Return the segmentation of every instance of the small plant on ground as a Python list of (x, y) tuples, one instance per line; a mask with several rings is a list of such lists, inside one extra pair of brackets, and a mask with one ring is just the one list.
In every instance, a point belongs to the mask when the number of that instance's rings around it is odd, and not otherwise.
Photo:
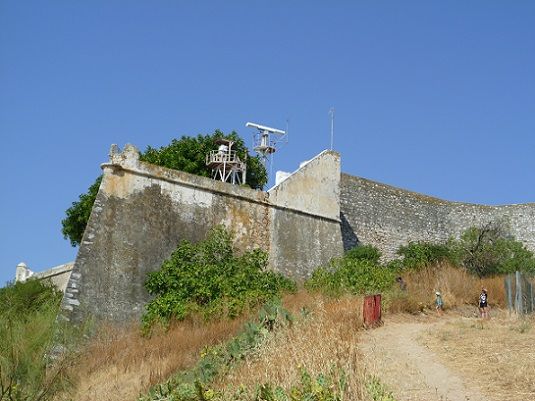
[(367, 382), (366, 386), (368, 393), (373, 401), (396, 401), (392, 393), (386, 390), (385, 386), (381, 382), (377, 377), (371, 377)]
[(219, 226), (210, 231), (206, 240), (195, 244), (186, 241), (182, 242), (169, 258), (162, 265), (159, 271), (150, 273), (145, 285), (149, 293), (155, 297), (147, 306), (143, 320), (147, 328), (156, 321), (165, 325), (172, 319), (181, 320), (193, 313), (202, 313), (205, 317), (226, 315), (232, 317), (236, 316), (249, 307), (260, 305), (286, 291), (295, 291), (296, 287), (295, 283), (278, 273), (267, 271), (267, 253), (257, 249), (236, 257), (232, 244), (232, 237), (223, 227)]

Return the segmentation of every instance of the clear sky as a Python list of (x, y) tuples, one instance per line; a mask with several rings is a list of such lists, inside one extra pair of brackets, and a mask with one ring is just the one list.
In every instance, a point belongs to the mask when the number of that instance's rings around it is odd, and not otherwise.
[(329, 147), (329, 107), (335, 107), (334, 149), (341, 153), (344, 172), (450, 200), (488, 204), (535, 202), (535, 2), (531, 1), (210, 1), (0, 1), (0, 136), (2, 140), (0, 215), (0, 285), (14, 277), (16, 263), (23, 261), (36, 271), (74, 260), (76, 252), (62, 236), (60, 223), (67, 208), (95, 179), (112, 143), (161, 146), (182, 135), (237, 130), (250, 145), (252, 132), (244, 126), (248, 120), (284, 129), (289, 119), (289, 143), (275, 155), (274, 170), (293, 171), (299, 163)]

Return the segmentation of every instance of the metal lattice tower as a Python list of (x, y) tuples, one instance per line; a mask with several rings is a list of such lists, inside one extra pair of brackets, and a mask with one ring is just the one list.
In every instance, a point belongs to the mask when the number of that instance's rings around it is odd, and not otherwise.
[(212, 150), (206, 157), (206, 165), (212, 169), (212, 179), (239, 185), (246, 183), (246, 163), (239, 158), (235, 150), (231, 150), (234, 143), (235, 142), (222, 138), (215, 140), (219, 147), (217, 150)]

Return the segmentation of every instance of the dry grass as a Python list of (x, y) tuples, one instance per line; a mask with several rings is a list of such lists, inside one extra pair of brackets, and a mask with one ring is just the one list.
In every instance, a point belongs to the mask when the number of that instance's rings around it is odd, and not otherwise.
[(219, 379), (214, 386), (219, 389), (236, 389), (241, 385), (252, 387), (259, 384), (270, 383), (287, 389), (300, 382), (300, 369), (304, 368), (313, 376), (328, 372), (332, 367), (343, 368), (348, 375), (348, 386), (347, 399), (356, 400), (365, 400), (365, 377), (361, 357), (357, 348), (359, 333), (362, 323), (361, 311), (362, 299), (354, 297), (346, 297), (339, 299), (332, 299), (308, 294), (301, 290), (295, 295), (285, 297), (284, 304), (289, 310), (298, 311), (305, 307), (310, 311), (305, 317), (301, 316), (290, 329), (281, 331), (267, 341), (256, 354), (231, 371), (228, 375)]
[(503, 312), (489, 320), (467, 319), (457, 320), (446, 324), (438, 330), (434, 330), (427, 333), (424, 340), (427, 346), (440, 355), (444, 362), (453, 369), (468, 377), (493, 399), (508, 401), (522, 401), (535, 399), (535, 346), (535, 317), (524, 319), (510, 318)]
[(190, 367), (198, 360), (199, 354), (204, 347), (224, 341), (234, 336), (242, 325), (246, 317), (239, 319), (205, 323), (201, 321), (187, 321), (176, 323), (167, 331), (154, 332), (150, 338), (140, 335), (139, 322), (126, 327), (101, 327), (98, 334), (81, 354), (69, 373), (74, 380), (75, 387), (67, 394), (60, 395), (57, 400), (98, 401), (119, 401), (134, 400), (142, 392), (146, 392), (150, 386), (164, 381), (176, 371)]
[(387, 310), (393, 313), (404, 312), (414, 313), (429, 308), (434, 310), (435, 291), (441, 291), (446, 308), (453, 308), (468, 305), (477, 306), (480, 292), (483, 287), (487, 288), (491, 306), (505, 306), (505, 295), (503, 277), (486, 278), (480, 279), (460, 269), (447, 264), (442, 264), (417, 271), (409, 272), (402, 277), (408, 285), (406, 293), (399, 292), (386, 299)]

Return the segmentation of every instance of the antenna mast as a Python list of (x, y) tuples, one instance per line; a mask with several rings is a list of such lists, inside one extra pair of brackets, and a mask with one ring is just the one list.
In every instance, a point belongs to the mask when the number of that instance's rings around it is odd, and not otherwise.
[(331, 123), (330, 142), (330, 150), (334, 149), (333, 148), (334, 127), (334, 117), (335, 111), (334, 107), (331, 107), (329, 111), (329, 112), (331, 119)]

